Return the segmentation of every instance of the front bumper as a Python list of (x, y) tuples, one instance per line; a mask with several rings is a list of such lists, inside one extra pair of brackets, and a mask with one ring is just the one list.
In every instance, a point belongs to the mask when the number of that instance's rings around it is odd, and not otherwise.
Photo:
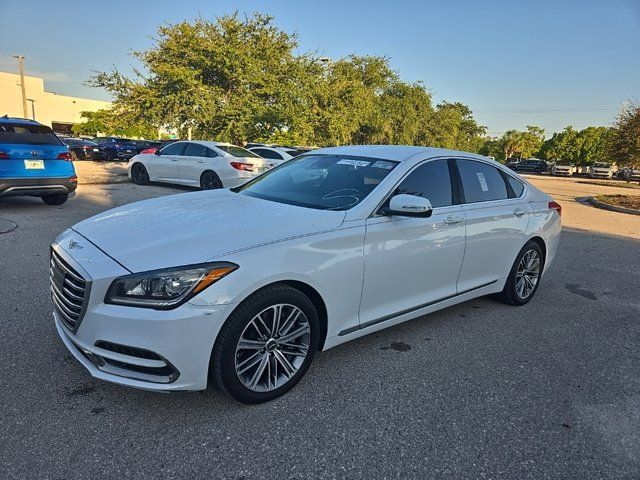
[[(201, 390), (206, 388), (210, 357), (216, 337), (224, 321), (235, 307), (235, 304), (199, 306), (188, 302), (173, 310), (159, 310), (104, 304), (103, 300), (107, 290), (113, 279), (128, 272), (82, 237), (71, 231), (58, 238), (52, 247), (64, 261), (78, 272), (88, 276), (91, 287), (86, 309), (74, 332), (63, 322), (59, 313), (54, 310), (54, 321), (58, 332), (65, 345), (78, 361), (96, 378), (118, 384), (147, 390), (162, 391)], [(74, 259), (62, 246), (71, 241), (82, 246)]]
[(56, 178), (43, 177), (39, 178), (0, 178), (0, 197), (15, 196), (40, 196), (47, 195), (68, 194), (74, 192), (77, 187), (77, 179), (71, 180), (76, 177)]

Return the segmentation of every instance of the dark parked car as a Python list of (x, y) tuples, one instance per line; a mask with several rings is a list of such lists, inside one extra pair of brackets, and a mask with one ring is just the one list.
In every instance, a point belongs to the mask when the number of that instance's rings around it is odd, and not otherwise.
[(68, 146), (71, 153), (72, 160), (76, 161), (77, 160), (104, 160), (106, 157), (106, 150), (98, 144), (92, 141), (76, 138), (66, 137), (61, 139), (62, 142)]
[(511, 168), (515, 171), (519, 173), (546, 173), (548, 170), (548, 166), (546, 162), (542, 160), (534, 159), (528, 159), (519, 162)]
[(128, 160), (135, 155), (141, 150), (134, 142), (134, 140), (116, 137), (97, 137), (92, 140), (105, 150), (105, 160), (111, 161), (114, 160)]

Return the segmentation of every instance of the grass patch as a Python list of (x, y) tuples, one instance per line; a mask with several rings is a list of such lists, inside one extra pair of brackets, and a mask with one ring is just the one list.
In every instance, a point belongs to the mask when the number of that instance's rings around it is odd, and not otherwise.
[(615, 206), (627, 208), (640, 210), (640, 195), (602, 195), (594, 197), (600, 202)]
[(581, 180), (576, 183), (604, 186), (625, 188), (634, 189), (640, 190), (640, 186), (637, 182), (633, 183), (628, 183), (624, 181), (611, 181)]

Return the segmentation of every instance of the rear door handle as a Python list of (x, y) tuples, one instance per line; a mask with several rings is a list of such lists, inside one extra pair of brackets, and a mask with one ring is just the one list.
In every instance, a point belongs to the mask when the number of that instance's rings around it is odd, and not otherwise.
[(527, 213), (527, 209), (523, 208), (516, 208), (513, 213), (516, 217), (520, 217), (526, 214)]
[(461, 216), (455, 215), (451, 215), (453, 216), (449, 216), (444, 219), (444, 223), (449, 225), (454, 224), (460, 223), (464, 220), (463, 219)]

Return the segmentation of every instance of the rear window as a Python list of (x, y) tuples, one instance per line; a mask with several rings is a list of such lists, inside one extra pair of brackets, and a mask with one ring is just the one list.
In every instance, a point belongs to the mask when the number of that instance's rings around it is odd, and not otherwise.
[(22, 124), (0, 123), (0, 144), (18, 144), (41, 145), (54, 145), (58, 146), (63, 145), (50, 128), (43, 125), (28, 125)]
[(259, 156), (250, 151), (243, 148), (231, 145), (216, 145), (216, 147), (225, 152), (235, 157), (239, 157), (240, 158), (244, 157), (251, 158), (260, 158)]

